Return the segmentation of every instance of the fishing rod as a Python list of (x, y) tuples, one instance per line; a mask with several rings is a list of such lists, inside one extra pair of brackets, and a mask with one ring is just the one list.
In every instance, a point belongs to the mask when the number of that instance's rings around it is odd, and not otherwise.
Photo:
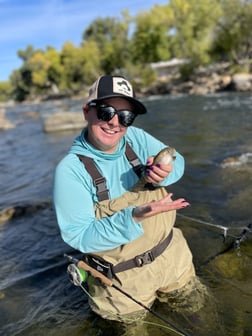
[(136, 299), (128, 293), (121, 288), (114, 284), (112, 280), (108, 278), (98, 271), (87, 264), (83, 261), (66, 254), (63, 256), (69, 259), (68, 260), (74, 264), (69, 264), (68, 270), (72, 283), (77, 286), (81, 286), (83, 282), (87, 279), (87, 275), (85, 272), (92, 275), (93, 277), (98, 279), (105, 285), (111, 287), (115, 289), (143, 308), (156, 317), (173, 328), (176, 333), (182, 336), (192, 336), (187, 333), (150, 308), (141, 302)]
[[(206, 221), (195, 218), (181, 214), (182, 213), (177, 213), (177, 216), (194, 222), (197, 223), (217, 229), (219, 229), (223, 231), (223, 235), (224, 239), (227, 237), (229, 229), (230, 230), (243, 230), (243, 232), (251, 233), (251, 224), (247, 225), (249, 226), (230, 227), (225, 226), (208, 222)], [(232, 235), (228, 235), (231, 236), (233, 238), (237, 238)], [(239, 237), (238, 235), (237, 239)]]
[(252, 233), (252, 223), (251, 223), (246, 227), (244, 228), (240, 235), (236, 237), (234, 241), (231, 242), (224, 250), (217, 253), (206, 260), (202, 265), (203, 266), (207, 265), (207, 264), (221, 255), (233, 249), (237, 251), (240, 247), (241, 243), (247, 239), (249, 233)]
[[(194, 218), (178, 213), (177, 214), (177, 215), (185, 219), (190, 220), (194, 222), (202, 224), (206, 226), (212, 227), (216, 229), (220, 229), (223, 231), (224, 243), (226, 240), (227, 236), (233, 237), (233, 241), (223, 250), (215, 254), (206, 260), (201, 266), (205, 266), (206, 265), (211, 261), (223, 254), (231, 250), (231, 249), (238, 250), (240, 247), (241, 243), (245, 241), (248, 237), (248, 235), (252, 233), (252, 223), (248, 224), (247, 226), (239, 227), (227, 227), (222, 225), (211, 223), (198, 219)], [(233, 235), (228, 234), (228, 230), (242, 230), (240, 234), (235, 236)]]

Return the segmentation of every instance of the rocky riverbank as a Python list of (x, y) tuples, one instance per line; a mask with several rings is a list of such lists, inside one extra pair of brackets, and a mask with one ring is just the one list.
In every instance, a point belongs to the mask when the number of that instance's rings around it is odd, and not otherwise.
[[(213, 94), (219, 92), (231, 91), (240, 92), (252, 92), (252, 74), (248, 73), (240, 73), (230, 74), (229, 63), (222, 63), (203, 68), (198, 68), (194, 75), (190, 77), (190, 80), (182, 80), (178, 71), (172, 74), (161, 77), (154, 83), (151, 86), (143, 88), (141, 86), (137, 94), (138, 97), (143, 98), (152, 95), (162, 95), (166, 94), (175, 95), (183, 94), (194, 95), (202, 95)], [(82, 113), (76, 113), (65, 111), (63, 113), (59, 112), (49, 116), (48, 118), (43, 121), (43, 128), (44, 132), (66, 131), (75, 129), (79, 129), (83, 127), (85, 123)], [(5, 104), (1, 102), (0, 109), (0, 130), (7, 130), (16, 126), (5, 117), (5, 107), (10, 104), (10, 102)], [(58, 98), (54, 100), (55, 104), (60, 103), (60, 99)]]
[(227, 91), (244, 92), (252, 92), (252, 74), (244, 73), (237, 73), (233, 75), (223, 72), (212, 72), (205, 69), (199, 69), (195, 75), (189, 79), (191, 80), (183, 81), (179, 78), (175, 76), (168, 77), (161, 79), (156, 83), (152, 86), (143, 90), (142, 94), (147, 95), (168, 94), (175, 95), (179, 94), (200, 95), (204, 95)]

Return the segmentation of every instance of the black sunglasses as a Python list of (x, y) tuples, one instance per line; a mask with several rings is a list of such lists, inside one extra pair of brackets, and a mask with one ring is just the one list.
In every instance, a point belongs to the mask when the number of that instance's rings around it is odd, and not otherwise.
[(88, 104), (91, 107), (96, 107), (97, 111), (97, 117), (99, 120), (106, 121), (110, 121), (117, 113), (120, 124), (126, 127), (131, 126), (134, 121), (136, 114), (133, 112), (129, 110), (117, 110), (113, 107), (108, 105), (96, 103), (97, 102), (92, 102)]

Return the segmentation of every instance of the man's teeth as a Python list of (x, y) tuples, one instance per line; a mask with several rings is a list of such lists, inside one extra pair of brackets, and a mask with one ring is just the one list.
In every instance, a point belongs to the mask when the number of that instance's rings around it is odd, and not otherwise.
[(104, 129), (105, 132), (111, 134), (115, 134), (116, 132), (112, 130)]

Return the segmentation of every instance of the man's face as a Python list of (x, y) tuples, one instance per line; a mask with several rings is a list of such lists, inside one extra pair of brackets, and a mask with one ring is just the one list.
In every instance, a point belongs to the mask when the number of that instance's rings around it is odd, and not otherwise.
[[(97, 107), (90, 107), (86, 104), (83, 108), (85, 119), (88, 123), (88, 134), (87, 138), (90, 143), (95, 147), (100, 150), (108, 153), (112, 153), (116, 151), (119, 142), (121, 138), (126, 134), (127, 128), (119, 123), (118, 115), (116, 113), (111, 120), (107, 121), (102, 121), (97, 118)], [(132, 111), (132, 107), (129, 101), (123, 98), (110, 98), (103, 101), (102, 103), (106, 105), (114, 107), (117, 110), (128, 110)]]

